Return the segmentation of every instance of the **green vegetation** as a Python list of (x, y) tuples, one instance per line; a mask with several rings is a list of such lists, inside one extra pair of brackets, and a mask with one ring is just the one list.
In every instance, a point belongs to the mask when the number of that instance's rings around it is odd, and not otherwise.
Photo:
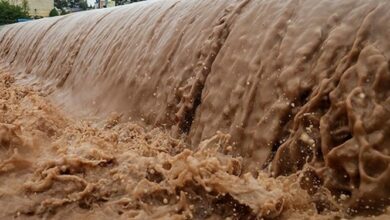
[(49, 15), (50, 17), (54, 17), (59, 15), (58, 11), (56, 11), (58, 10), (54, 8), (50, 11)]
[[(0, 0), (0, 25), (8, 24), (17, 22), (19, 18), (20, 19), (30, 19), (30, 18), (36, 19), (43, 18), (40, 16), (34, 16), (30, 17), (28, 12), (29, 8), (27, 0), (23, 0), (21, 5), (16, 5), (10, 4), (8, 0)], [(54, 6), (56, 7), (51, 10), (49, 16), (52, 17), (60, 15), (64, 15), (70, 13), (69, 8), (79, 7), (81, 10), (85, 10), (92, 9), (92, 7), (89, 7), (86, 0), (72, 0), (74, 1), (67, 0), (54, 0)], [(127, 4), (135, 2), (143, 1), (145, 0), (114, 0), (116, 3), (116, 5), (120, 5)]]
[(88, 9), (88, 5), (86, 0), (80, 0), (79, 2), (79, 6), (81, 8), (79, 9), (86, 10)]
[(54, 0), (54, 6), (59, 9), (60, 9), (68, 7), (68, 1), (66, 0)]
[(59, 14), (63, 15), (68, 14), (68, 11), (65, 9), (69, 7), (69, 4), (67, 0), (54, 0), (54, 4), (55, 8), (59, 9), (62, 12)]
[(79, 7), (83, 10), (87, 10), (88, 9), (88, 5), (86, 1), (82, 0), (80, 0), (79, 5)]
[(70, 13), (63, 8), (59, 9), (61, 10), (61, 15), (65, 15)]
[(0, 0), (0, 25), (13, 23), (17, 21), (17, 19), (28, 18), (29, 18), (28, 9), (28, 4), (26, 0), (23, 1), (22, 6), (16, 5), (11, 5), (8, 1), (4, 0)]

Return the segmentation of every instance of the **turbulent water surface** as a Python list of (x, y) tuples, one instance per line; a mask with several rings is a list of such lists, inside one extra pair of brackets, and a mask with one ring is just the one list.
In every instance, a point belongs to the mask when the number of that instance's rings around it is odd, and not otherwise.
[(385, 214), (390, 200), (390, 40), (390, 2), (383, 0), (320, 0), (270, 0), (162, 0), (143, 2), (115, 8), (91, 11), (7, 26), (0, 30), (0, 66), (1, 70), (0, 125), (0, 210), (4, 218), (14, 217), (97, 218), (191, 218), (200, 219), (239, 218), (329, 218)]

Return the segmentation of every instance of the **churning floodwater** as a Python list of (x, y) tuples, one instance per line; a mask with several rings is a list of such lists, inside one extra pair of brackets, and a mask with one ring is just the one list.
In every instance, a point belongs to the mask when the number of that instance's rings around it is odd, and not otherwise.
[(248, 0), (162, 0), (142, 2), (121, 7), (90, 11), (0, 27), (1, 102), (0, 139), (1, 147), (0, 193), (4, 216), (44, 217), (70, 218), (108, 218), (114, 216), (125, 218), (257, 218), (300, 218), (304, 216), (326, 217), (380, 214), (385, 212), (390, 196), (389, 146), (390, 142), (390, 41), (390, 3), (386, 1), (347, 0), (343, 1), (277, 0), (268, 1)]

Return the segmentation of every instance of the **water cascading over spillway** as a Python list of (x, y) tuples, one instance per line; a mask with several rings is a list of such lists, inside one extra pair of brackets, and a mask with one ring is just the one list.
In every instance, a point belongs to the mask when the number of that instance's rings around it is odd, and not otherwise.
[(2, 66), (12, 70), (22, 82), (30, 84), (38, 83), (50, 93), (49, 97), (60, 106), (79, 117), (92, 117), (118, 112), (126, 118), (146, 126), (157, 126), (166, 128), (176, 135), (184, 135), (192, 146), (196, 146), (203, 140), (212, 136), (218, 131), (230, 134), (234, 153), (244, 157), (246, 169), (252, 171), (269, 168), (275, 176), (292, 174), (307, 165), (326, 187), (336, 194), (343, 193), (352, 196), (347, 205), (358, 209), (368, 204), (386, 204), (390, 194), (390, 63), (390, 1), (347, 0), (343, 1), (277, 0), (269, 1), (247, 0), (167, 0), (144, 2), (122, 7), (92, 11), (8, 26), (0, 31), (0, 61)]

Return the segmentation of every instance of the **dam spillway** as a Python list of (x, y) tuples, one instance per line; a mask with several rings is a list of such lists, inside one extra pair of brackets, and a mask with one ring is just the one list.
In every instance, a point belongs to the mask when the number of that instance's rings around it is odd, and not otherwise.
[(270, 1), (236, 0), (196, 1), (165, 0), (144, 2), (116, 8), (91, 11), (7, 26), (0, 33), (0, 60), (2, 67), (11, 71), (22, 84), (40, 86), (55, 104), (77, 118), (104, 117), (116, 111), (123, 118), (149, 128), (159, 127), (167, 130), (174, 136), (184, 138), (193, 151), (201, 142), (213, 137), (218, 131), (229, 135), (232, 154), (243, 158), (243, 170), (255, 173), (266, 169), (274, 176), (294, 174), (305, 167), (311, 170), (324, 186), (336, 195), (343, 194), (350, 196), (345, 206), (360, 210), (367, 206), (383, 208), (380, 204), (387, 204), (390, 193), (389, 147), (390, 141), (390, 70), (389, 66), (390, 46), (389, 2), (385, 1), (346, 0), (342, 1), (276, 0)]

